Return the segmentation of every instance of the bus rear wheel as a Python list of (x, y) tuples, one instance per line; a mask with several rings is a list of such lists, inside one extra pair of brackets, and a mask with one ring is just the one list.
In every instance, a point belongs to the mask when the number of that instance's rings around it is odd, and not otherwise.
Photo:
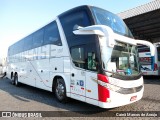
[(11, 75), (11, 84), (14, 85), (15, 83), (14, 75), (12, 73)]
[(66, 88), (64, 80), (61, 78), (57, 79), (57, 81), (55, 87), (55, 95), (58, 100), (58, 101), (62, 102), (66, 102), (67, 100), (66, 92)]
[(20, 83), (19, 83), (18, 79), (18, 75), (16, 74), (14, 78), (15, 83), (15, 87), (16, 85), (18, 87)]

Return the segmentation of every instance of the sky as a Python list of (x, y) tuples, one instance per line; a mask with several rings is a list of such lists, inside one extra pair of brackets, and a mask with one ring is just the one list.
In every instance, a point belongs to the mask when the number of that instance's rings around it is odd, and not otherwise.
[(107, 10), (112, 12), (116, 14), (127, 10), (147, 3), (153, 0), (0, 0), (0, 58), (6, 57), (7, 55), (7, 51), (8, 47), (17, 41), (26, 36), (45, 25), (55, 19), (56, 16), (68, 10), (77, 6), (84, 5), (91, 5), (99, 7)]

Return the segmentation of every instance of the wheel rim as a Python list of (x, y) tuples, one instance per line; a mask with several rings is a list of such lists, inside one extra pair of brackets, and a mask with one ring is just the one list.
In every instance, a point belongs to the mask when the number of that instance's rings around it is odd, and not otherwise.
[(64, 90), (64, 85), (60, 82), (59, 81), (57, 82), (56, 93), (59, 99), (62, 99), (64, 96), (65, 91)]

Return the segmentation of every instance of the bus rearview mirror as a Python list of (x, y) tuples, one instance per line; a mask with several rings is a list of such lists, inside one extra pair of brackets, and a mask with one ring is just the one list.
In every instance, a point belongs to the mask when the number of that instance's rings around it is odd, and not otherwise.
[(83, 28), (83, 27), (76, 24), (75, 26), (74, 24), (73, 30), (78, 30), (82, 28)]

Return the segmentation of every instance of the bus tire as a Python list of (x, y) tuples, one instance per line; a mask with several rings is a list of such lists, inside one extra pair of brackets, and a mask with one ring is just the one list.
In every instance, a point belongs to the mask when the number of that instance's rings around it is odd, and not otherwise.
[(58, 101), (61, 102), (65, 102), (63, 103), (67, 102), (66, 89), (65, 83), (63, 79), (62, 78), (58, 78), (55, 85), (55, 92), (54, 90), (55, 94), (55, 95)]
[(18, 80), (18, 75), (16, 74), (14, 78), (15, 83), (15, 87), (16, 85), (18, 87), (20, 84)]
[(14, 76), (15, 75), (11, 74), (11, 84), (14, 85), (15, 83)]

